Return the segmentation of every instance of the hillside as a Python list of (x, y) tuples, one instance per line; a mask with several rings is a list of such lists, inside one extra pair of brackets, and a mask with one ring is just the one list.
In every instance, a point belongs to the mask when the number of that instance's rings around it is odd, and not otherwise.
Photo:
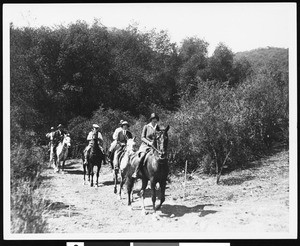
[(245, 57), (250, 63), (253, 69), (253, 70), (258, 72), (261, 68), (263, 68), (267, 66), (271, 66), (274, 68), (278, 69), (283, 72), (288, 72), (288, 49), (272, 47), (267, 47), (269, 48), (261, 48), (248, 51), (240, 52), (236, 53), (234, 58), (238, 60)]

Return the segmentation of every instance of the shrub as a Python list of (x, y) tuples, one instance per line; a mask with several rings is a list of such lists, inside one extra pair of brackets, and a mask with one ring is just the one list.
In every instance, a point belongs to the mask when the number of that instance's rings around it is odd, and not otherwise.
[(11, 233), (39, 233), (47, 231), (47, 225), (45, 219), (43, 218), (43, 214), (46, 210), (46, 206), (44, 201), (38, 193), (38, 188), (42, 182), (41, 173), (44, 168), (44, 159), (46, 159), (44, 149), (34, 146), (28, 147), (20, 144), (16, 146), (13, 146), (11, 150), (11, 177), (10, 181), (11, 187)]
[(206, 173), (218, 173), (220, 167), (222, 166), (227, 155), (226, 163), (230, 170), (241, 167), (248, 161), (267, 153), (271, 146), (273, 141), (280, 141), (287, 142), (288, 122), (288, 116), (287, 112), (288, 106), (287, 88), (281, 89), (273, 79), (260, 73), (254, 79), (235, 88), (231, 88), (225, 83), (220, 84), (211, 82), (198, 82), (198, 90), (194, 97), (182, 101), (180, 109), (175, 113), (169, 116), (168, 121), (173, 127), (170, 131), (170, 162), (174, 168), (183, 168), (187, 159), (189, 163), (188, 170), (199, 169)]

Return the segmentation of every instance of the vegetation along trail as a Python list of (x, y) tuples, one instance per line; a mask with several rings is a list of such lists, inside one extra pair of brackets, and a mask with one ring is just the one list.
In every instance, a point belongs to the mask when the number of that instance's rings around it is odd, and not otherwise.
[(215, 176), (209, 176), (193, 173), (188, 175), (186, 189), (184, 193), (184, 174), (172, 175), (167, 186), (166, 200), (160, 212), (158, 210), (159, 220), (153, 220), (150, 193), (150, 187), (146, 192), (146, 208), (150, 214), (141, 217), (141, 202), (138, 196), (138, 192), (141, 184), (137, 182), (134, 189), (134, 201), (130, 212), (127, 207), (127, 198), (125, 188), (121, 202), (113, 192), (112, 172), (109, 166), (103, 166), (101, 170), (99, 187), (92, 187), (83, 184), (82, 165), (81, 160), (73, 159), (67, 161), (64, 175), (55, 173), (51, 169), (47, 169), (42, 175), (46, 177), (39, 191), (44, 194), (49, 210), (45, 215), (50, 233), (111, 233), (160, 232), (168, 233), (215, 232), (219, 229), (223, 232), (278, 232), (283, 233), (288, 231), (289, 196), (288, 167), (288, 151), (282, 151), (270, 157), (251, 163), (250, 168), (235, 171), (222, 176), (219, 185), (217, 185)]

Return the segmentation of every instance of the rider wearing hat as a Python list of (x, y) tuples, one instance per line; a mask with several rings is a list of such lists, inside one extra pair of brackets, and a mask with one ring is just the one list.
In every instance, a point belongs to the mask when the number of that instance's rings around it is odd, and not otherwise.
[(138, 172), (144, 160), (144, 158), (149, 151), (150, 151), (152, 146), (155, 147), (157, 147), (153, 145), (155, 137), (157, 131), (160, 131), (160, 129), (158, 125), (159, 117), (157, 114), (153, 113), (152, 113), (149, 120), (151, 122), (150, 123), (144, 126), (142, 132), (141, 137), (142, 143), (138, 151), (138, 155), (139, 161), (138, 159), (138, 164), (136, 167), (135, 171), (132, 176), (134, 178), (136, 178)]
[(122, 121), (121, 126), (121, 131), (118, 132), (116, 140), (117, 143), (114, 157), (113, 162), (115, 169), (118, 169), (119, 163), (118, 158), (119, 160), (120, 155), (123, 151), (125, 146), (126, 146), (127, 140), (133, 138), (133, 137), (132, 133), (128, 130), (129, 126), (129, 123), (126, 121)]
[(108, 151), (108, 157), (111, 161), (112, 163), (113, 159), (113, 155), (117, 145), (117, 140), (119, 132), (122, 131), (122, 126), (123, 120), (120, 120), (119, 125), (120, 126), (116, 129), (115, 130), (113, 134), (113, 142), (112, 142)]
[(89, 142), (88, 146), (85, 148), (84, 153), (85, 160), (84, 161), (85, 165), (87, 162), (87, 157), (93, 143), (92, 142), (93, 136), (97, 135), (96, 136), (97, 141), (98, 139), (98, 144), (102, 152), (103, 152), (102, 146), (103, 144), (103, 139), (102, 135), (99, 130), (99, 125), (95, 124), (92, 125), (93, 128), (89, 133), (87, 137), (87, 139)]

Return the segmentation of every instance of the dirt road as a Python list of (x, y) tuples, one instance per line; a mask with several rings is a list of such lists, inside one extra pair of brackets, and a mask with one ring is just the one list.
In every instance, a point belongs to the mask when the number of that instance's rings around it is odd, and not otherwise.
[(138, 190), (141, 184), (136, 182), (132, 211), (128, 211), (125, 190), (121, 202), (113, 192), (112, 174), (109, 166), (103, 166), (101, 170), (99, 187), (92, 187), (83, 184), (82, 164), (80, 160), (67, 160), (65, 174), (53, 173), (53, 169), (47, 169), (44, 175), (45, 179), (41, 191), (49, 203), (50, 212), (45, 215), (49, 225), (49, 232), (54, 233), (129, 233), (142, 232), (201, 233), (222, 231), (223, 232), (244, 232), (252, 234), (264, 232), (289, 232), (289, 173), (288, 152), (281, 152), (273, 156), (255, 163), (248, 169), (236, 171), (221, 177), (221, 183), (217, 185), (214, 177), (199, 175), (189, 175), (185, 195), (183, 187), (183, 175), (172, 176), (166, 190), (166, 200), (159, 214), (159, 220), (155, 221), (152, 215), (150, 193), (150, 189), (147, 189), (145, 201), (149, 215), (141, 216), (141, 203), (138, 196)]

